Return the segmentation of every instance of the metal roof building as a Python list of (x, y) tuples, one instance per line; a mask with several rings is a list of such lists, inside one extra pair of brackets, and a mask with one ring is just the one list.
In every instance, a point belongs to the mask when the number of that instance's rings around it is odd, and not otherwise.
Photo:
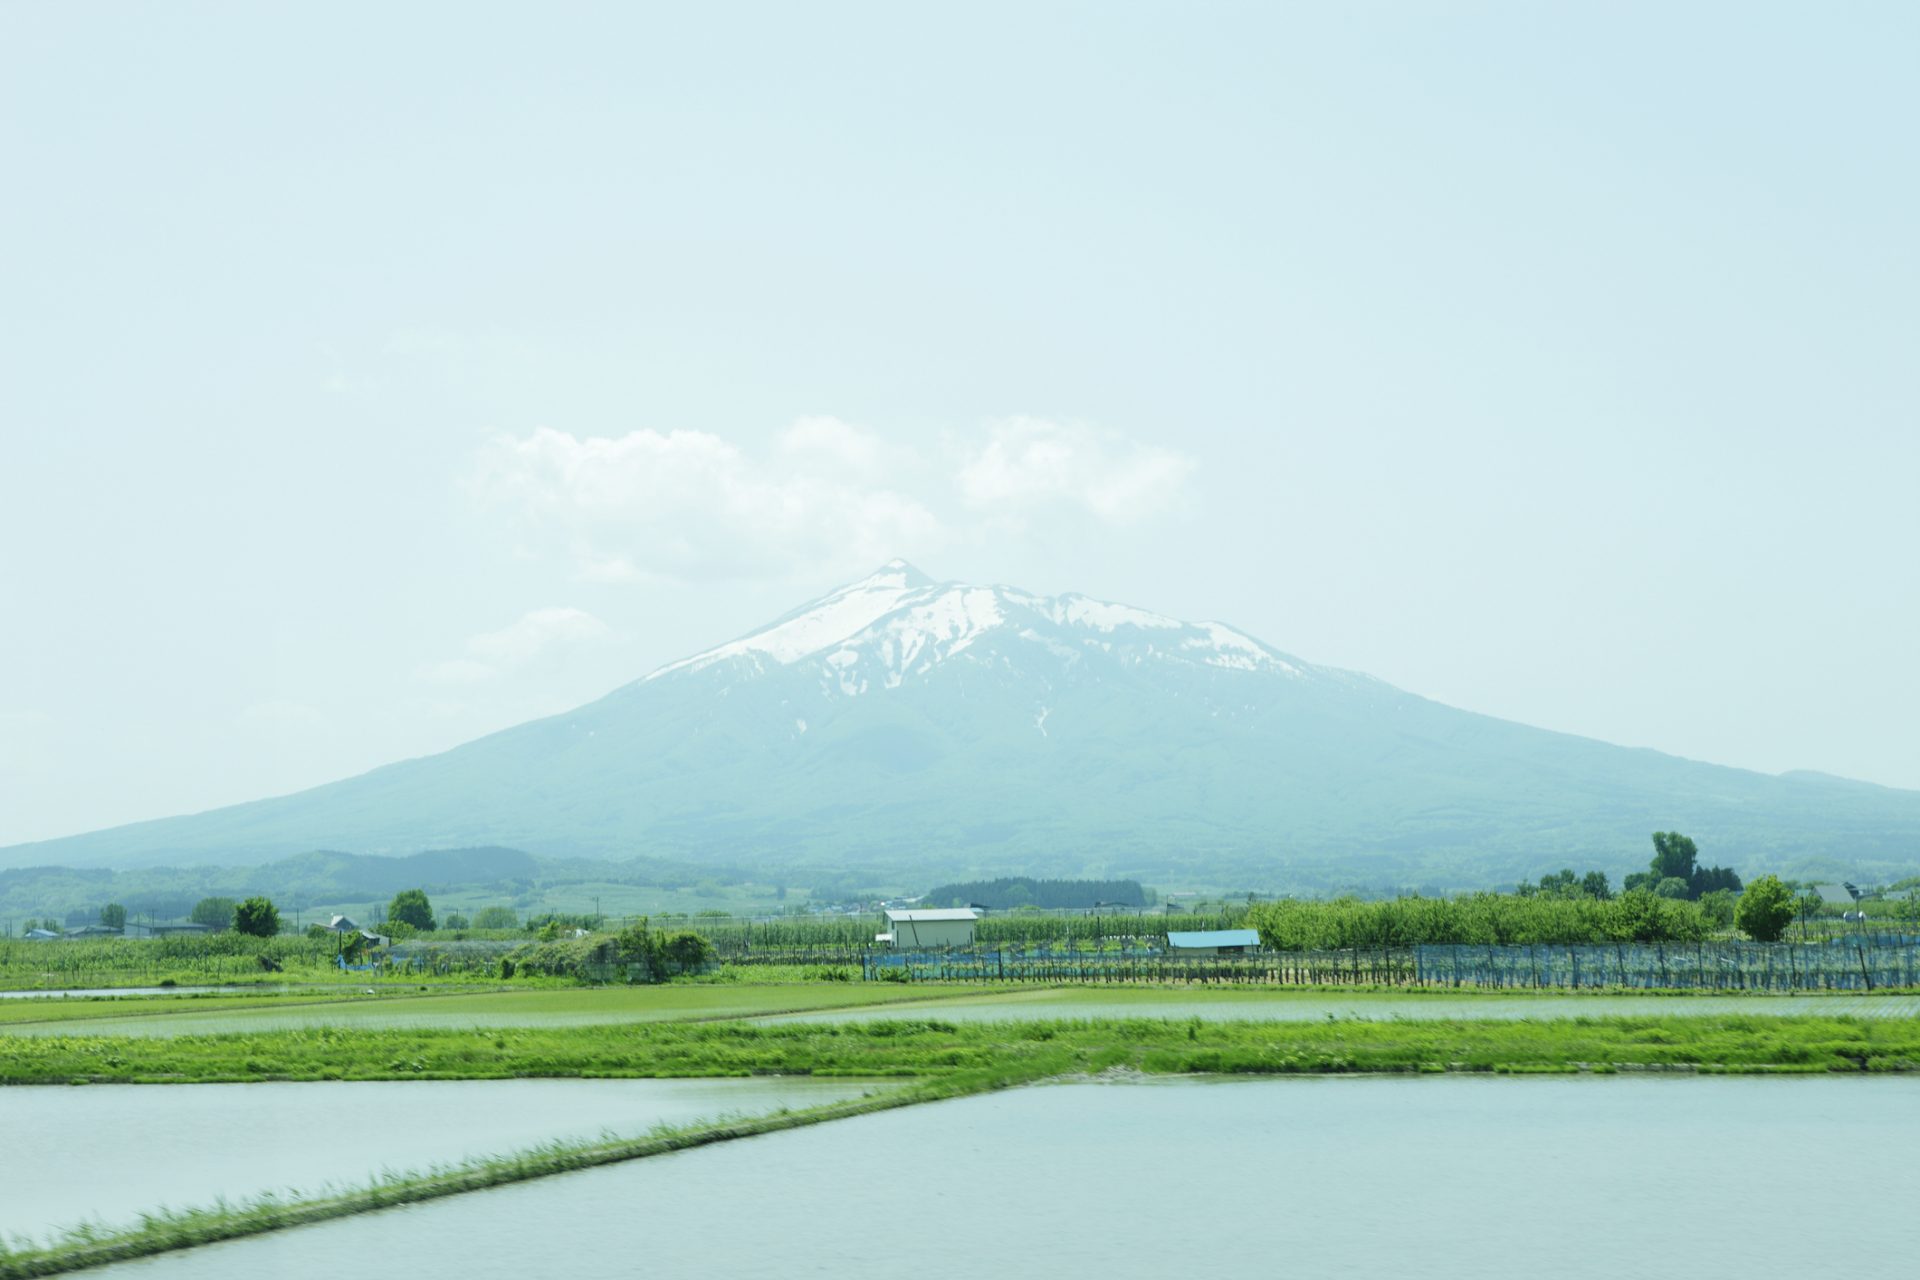
[(1815, 886), (1814, 891), (1826, 906), (1852, 907), (1859, 897), (1852, 884), (1840, 883), (1823, 883)]
[(974, 929), (980, 913), (968, 908), (943, 909), (889, 909), (884, 912), (888, 926), (887, 932), (876, 935), (875, 942), (886, 944), (897, 950), (935, 948), (973, 945)]
[(1167, 934), (1169, 955), (1177, 956), (1204, 956), (1242, 953), (1260, 946), (1258, 931), (1250, 929), (1236, 930), (1190, 931), (1171, 931)]

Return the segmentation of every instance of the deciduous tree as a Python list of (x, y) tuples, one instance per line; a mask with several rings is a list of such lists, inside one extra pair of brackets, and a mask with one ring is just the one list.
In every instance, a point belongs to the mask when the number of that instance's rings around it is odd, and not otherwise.
[(1654, 832), (1652, 838), (1655, 850), (1651, 866), (1652, 874), (1659, 880), (1676, 878), (1684, 882), (1691, 878), (1696, 864), (1697, 846), (1692, 839), (1678, 832)]
[(277, 907), (265, 896), (253, 896), (239, 903), (234, 911), (233, 928), (239, 933), (260, 937), (269, 937), (278, 934), (280, 922)]
[(1776, 876), (1766, 875), (1747, 886), (1735, 909), (1735, 924), (1755, 941), (1770, 942), (1779, 940), (1795, 916), (1796, 905), (1792, 892)]
[(405, 889), (396, 894), (389, 905), (387, 913), (388, 921), (404, 924), (423, 932), (435, 931), (436, 926), (430, 902), (423, 889)]

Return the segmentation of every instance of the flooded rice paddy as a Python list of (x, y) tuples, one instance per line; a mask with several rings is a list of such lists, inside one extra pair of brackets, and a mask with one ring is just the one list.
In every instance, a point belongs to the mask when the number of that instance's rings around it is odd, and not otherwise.
[(376, 1259), (429, 1259), (434, 1270), (475, 1280), (519, 1280), (558, 1267), (575, 1277), (708, 1274), (735, 1277), (1057, 1274), (1160, 1278), (1188, 1274), (1530, 1279), (1678, 1275), (1710, 1280), (1782, 1274), (1910, 1277), (1920, 1238), (1920, 1080), (1909, 1078), (1577, 1078), (1363, 1077), (1037, 1087), (884, 1113), (367, 1215), (106, 1269), (129, 1280), (252, 1280), (264, 1274), (348, 1274)]
[(0, 1089), (0, 1132), (6, 1139), (6, 1159), (0, 1159), (0, 1238), (43, 1237), (49, 1228), (74, 1226), (84, 1219), (119, 1225), (161, 1205), (186, 1208), (295, 1188), (312, 1193), (328, 1185), (361, 1184), (384, 1169), (398, 1172), (524, 1149), (559, 1139), (590, 1140), (604, 1134), (639, 1136), (656, 1126), (815, 1105), (857, 1096), (878, 1086), (856, 1082), (771, 1077), (748, 1080), (547, 1080), (217, 1084), (164, 1086), (37, 1086)]
[(0, 999), (89, 999), (143, 996), (206, 994), (236, 989), (207, 986), (181, 987), (157, 987), (148, 987), (71, 989), (63, 988), (22, 989), (0, 991)]

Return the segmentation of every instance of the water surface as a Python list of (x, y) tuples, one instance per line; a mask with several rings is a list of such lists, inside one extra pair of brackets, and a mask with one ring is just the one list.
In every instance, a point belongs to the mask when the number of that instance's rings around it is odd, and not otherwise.
[(221, 992), (246, 992), (249, 988), (238, 988), (203, 986), (175, 986), (171, 987), (141, 987), (74, 989), (65, 988), (0, 991), (0, 999), (67, 998), (104, 998), (128, 996), (181, 995)]
[(119, 1224), (158, 1206), (190, 1207), (291, 1188), (319, 1191), (325, 1184), (362, 1183), (383, 1168), (397, 1171), (526, 1148), (556, 1139), (642, 1135), (655, 1125), (813, 1105), (859, 1095), (876, 1086), (853, 1082), (770, 1077), (747, 1080), (554, 1080), (50, 1086), (0, 1088), (0, 1236), (43, 1236), (48, 1227), (77, 1225), (83, 1218)]
[(374, 1259), (417, 1258), (468, 1280), (523, 1280), (563, 1264), (568, 1277), (1085, 1275), (1113, 1279), (1195, 1275), (1535, 1280), (1670, 1276), (1731, 1280), (1777, 1275), (1910, 1278), (1920, 1240), (1920, 1078), (1376, 1077), (1041, 1087), (889, 1112), (339, 1221), (108, 1269), (140, 1280), (256, 1280), (265, 1274), (346, 1274)]

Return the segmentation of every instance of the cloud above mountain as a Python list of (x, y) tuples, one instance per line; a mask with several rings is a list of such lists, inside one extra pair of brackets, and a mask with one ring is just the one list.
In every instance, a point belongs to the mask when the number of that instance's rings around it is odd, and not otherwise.
[(956, 474), (957, 489), (970, 509), (1021, 516), (1041, 508), (1066, 508), (1112, 524), (1126, 524), (1161, 513), (1179, 499), (1195, 466), (1194, 459), (1170, 449), (1142, 445), (1080, 423), (1063, 423), (1031, 417), (1014, 417), (990, 423)]
[(757, 450), (706, 431), (640, 429), (618, 437), (582, 436), (544, 426), (524, 436), (499, 435), (480, 452), (467, 479), (480, 502), (514, 520), (529, 551), (566, 555), (581, 578), (598, 581), (776, 578), (829, 566), (856, 568), (899, 554), (918, 555), (1014, 530), (1040, 517), (1107, 525), (1130, 524), (1177, 504), (1196, 464), (1186, 455), (1083, 425), (1022, 416), (991, 421), (972, 431), (947, 434), (932, 449), (906, 444), (835, 417), (814, 416), (797, 419)]

